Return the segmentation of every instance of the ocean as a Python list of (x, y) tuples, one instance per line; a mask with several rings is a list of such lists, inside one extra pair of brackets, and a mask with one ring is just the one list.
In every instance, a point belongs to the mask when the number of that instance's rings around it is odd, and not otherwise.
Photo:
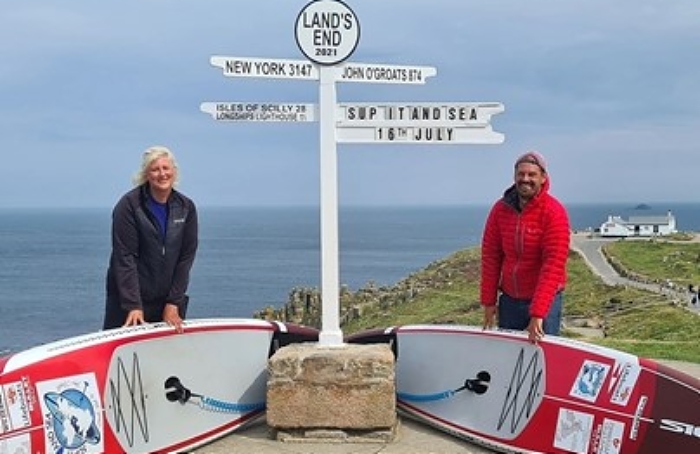
[[(0, 209), (0, 355), (59, 339), (98, 330), (101, 326), (104, 302), (105, 276), (110, 249), (110, 208), (79, 209)], [(319, 207), (250, 208), (244, 207), (217, 208), (200, 206), (200, 246), (191, 277), (189, 317), (251, 317), (254, 312), (265, 307), (284, 305), (293, 287), (318, 287), (321, 281)], [(488, 206), (437, 206), (433, 207), (342, 207), (339, 213), (340, 283), (355, 291), (372, 281), (377, 285), (390, 285), (457, 250), (478, 245)], [(597, 228), (611, 215), (665, 214), (670, 209), (676, 216), (679, 230), (700, 231), (700, 204), (653, 204), (649, 210), (636, 210), (628, 204), (587, 205), (567, 205), (573, 229)]]

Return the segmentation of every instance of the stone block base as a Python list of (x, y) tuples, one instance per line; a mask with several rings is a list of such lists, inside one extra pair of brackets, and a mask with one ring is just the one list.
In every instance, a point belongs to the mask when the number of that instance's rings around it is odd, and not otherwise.
[(381, 430), (374, 430), (308, 429), (272, 430), (272, 438), (281, 442), (300, 443), (386, 443), (394, 441), (399, 429), (399, 419), (392, 428)]
[(276, 439), (292, 441), (336, 441), (341, 442), (364, 441), (385, 442), (394, 438), (397, 422), (396, 410), (394, 358), (389, 346), (384, 344), (327, 346), (305, 343), (286, 346), (277, 351), (268, 362), (267, 405), (267, 423), (277, 434)]

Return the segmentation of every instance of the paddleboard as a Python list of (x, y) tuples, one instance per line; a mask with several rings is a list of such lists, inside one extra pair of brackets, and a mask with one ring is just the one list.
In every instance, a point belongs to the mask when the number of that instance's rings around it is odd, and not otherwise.
[(252, 319), (200, 319), (186, 321), (183, 334), (162, 323), (95, 332), (42, 345), (0, 359), (0, 453), (52, 453), (61, 454), (94, 453), (150, 453), (185, 452), (225, 435), (264, 414), (265, 408), (268, 358), (279, 348), (292, 342), (317, 341), (318, 330), (299, 326)]
[(370, 331), (351, 336), (346, 340), (351, 343), (390, 342), (396, 356), (397, 406), (403, 414), (475, 443), (504, 453), (657, 454), (700, 454), (700, 380), (653, 361), (615, 350), (560, 337), (549, 336), (537, 344), (530, 343), (524, 333), (448, 325), (413, 325)]

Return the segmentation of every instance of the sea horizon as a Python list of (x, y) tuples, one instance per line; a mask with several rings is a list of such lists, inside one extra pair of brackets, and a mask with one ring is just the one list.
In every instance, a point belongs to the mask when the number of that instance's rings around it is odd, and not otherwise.
[[(110, 251), (111, 207), (26, 208), (0, 208), (0, 289), (0, 352), (27, 348), (34, 345), (100, 329), (104, 304), (105, 275)], [(286, 303), (292, 289), (300, 287), (320, 288), (321, 278), (320, 249), (320, 210), (318, 206), (250, 207), (199, 207), (200, 225), (200, 246), (191, 277), (189, 318), (229, 317), (248, 318), (267, 306), (280, 307)], [(354, 291), (372, 283), (379, 286), (390, 286), (456, 251), (478, 245), (489, 205), (437, 206), (352, 206), (339, 208), (339, 284)], [(599, 227), (610, 215), (627, 215), (635, 207), (625, 204), (584, 204), (567, 206), (574, 230)], [(676, 216), (679, 230), (700, 231), (700, 204), (676, 204), (643, 211), (649, 214), (663, 214), (670, 208)], [(26, 326), (42, 326), (28, 337)]]

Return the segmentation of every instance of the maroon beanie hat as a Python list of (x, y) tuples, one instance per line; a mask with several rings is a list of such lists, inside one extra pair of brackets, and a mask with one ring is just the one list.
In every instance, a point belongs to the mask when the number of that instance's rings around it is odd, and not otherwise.
[(522, 155), (517, 159), (515, 163), (515, 167), (517, 168), (519, 164), (524, 163), (529, 163), (534, 164), (539, 166), (544, 173), (546, 173), (546, 162), (543, 156), (539, 153), (535, 151), (528, 151)]

